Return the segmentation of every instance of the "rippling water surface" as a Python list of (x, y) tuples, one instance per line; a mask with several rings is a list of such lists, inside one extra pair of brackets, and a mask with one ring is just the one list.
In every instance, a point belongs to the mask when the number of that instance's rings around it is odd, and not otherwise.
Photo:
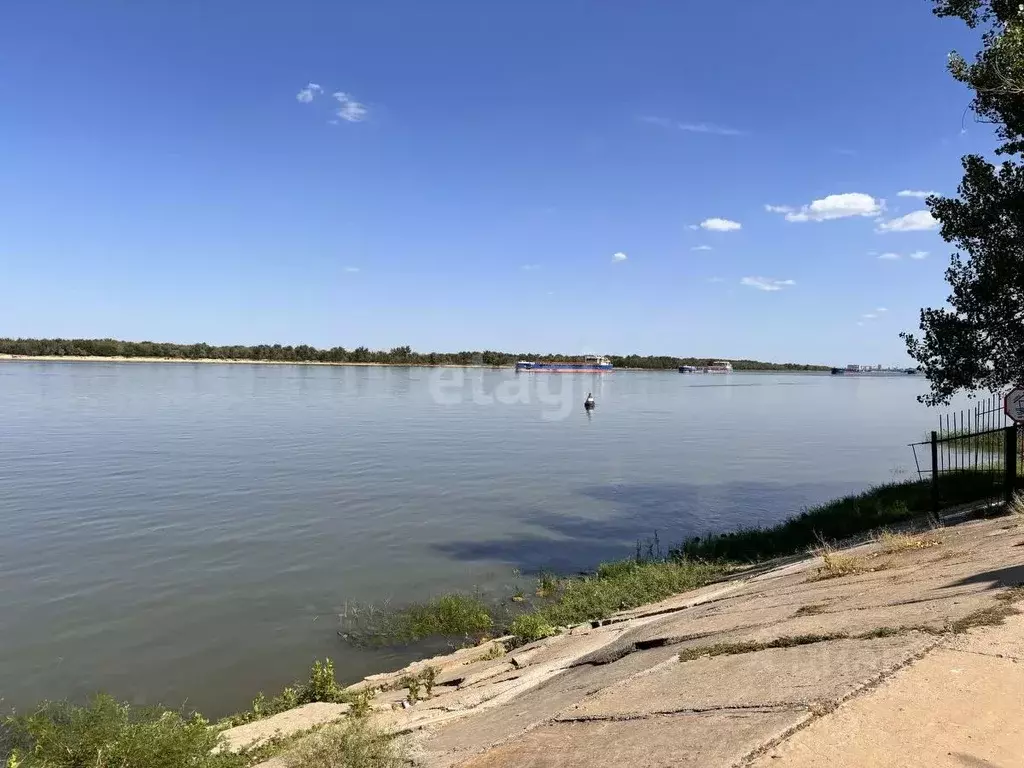
[[(390, 653), (351, 649), (336, 638), (337, 617), (348, 601), (401, 601), (472, 584), (500, 590), (515, 569), (582, 569), (604, 558), (628, 555), (636, 539), (658, 531), (662, 541), (743, 525), (770, 523), (817, 503), (914, 468), (907, 444), (933, 425), (935, 414), (914, 402), (926, 385), (922, 379), (743, 374), (715, 376), (620, 371), (604, 376), (523, 375), (487, 370), (185, 364), (0, 362), (0, 708), (103, 690), (140, 703), (191, 704), (215, 716), (240, 708), (259, 689), (273, 691), (305, 671), (314, 656), (332, 655), (342, 678), (355, 679), (399, 660)], [(586, 391), (593, 391), (599, 406), (590, 416), (581, 407)]]

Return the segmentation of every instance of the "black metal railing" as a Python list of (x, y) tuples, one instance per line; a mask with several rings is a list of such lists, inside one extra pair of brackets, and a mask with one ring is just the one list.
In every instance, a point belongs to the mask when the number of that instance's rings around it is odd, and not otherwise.
[(941, 511), (955, 505), (963, 495), (961, 491), (967, 483), (981, 499), (1010, 501), (1024, 476), (1022, 441), (1024, 435), (1003, 411), (1001, 396), (992, 396), (979, 402), (974, 408), (946, 414), (939, 418), (938, 429), (931, 431), (924, 440), (911, 444), (919, 479), (930, 480), (932, 513), (937, 516)]

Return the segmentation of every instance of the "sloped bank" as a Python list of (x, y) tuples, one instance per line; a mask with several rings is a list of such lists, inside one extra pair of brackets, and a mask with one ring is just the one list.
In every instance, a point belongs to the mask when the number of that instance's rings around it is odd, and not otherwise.
[[(442, 727), (473, 710), (475, 718), (493, 710), (519, 712), (519, 719), (543, 712), (579, 693), (577, 683), (589, 689), (606, 678), (641, 671), (660, 649), (708, 634), (694, 627), (668, 643), (664, 637), (639, 638), (626, 645), (613, 643), (621, 635), (700, 604), (718, 602), (762, 578), (736, 579), (736, 560), (755, 561), (778, 555), (803, 552), (814, 541), (849, 537), (881, 525), (909, 522), (928, 508), (927, 488), (919, 482), (889, 485), (810, 510), (774, 528), (715, 536), (684, 543), (666, 558), (650, 557), (604, 565), (588, 577), (544, 580), (530, 609), (494, 616), (487, 606), (468, 606), (455, 595), (399, 612), (393, 625), (408, 630), (402, 639), (409, 640), (434, 632), (478, 639), (511, 630), (507, 635), (436, 659), (418, 662), (399, 672), (375, 676), (342, 690), (336, 683), (330, 663), (315, 666), (309, 680), (270, 699), (259, 695), (251, 709), (221, 726), (249, 727), (248, 733), (210, 727), (201, 717), (158, 710), (139, 710), (102, 696), (85, 708), (62, 704), (43, 705), (31, 715), (8, 719), (0, 737), (0, 753), (10, 766), (64, 768), (112, 764), (145, 768), (185, 765), (214, 768), (252, 765), (273, 752), (291, 747), (296, 735), (346, 716), (353, 723), (366, 723), (368, 715), (388, 733)], [(523, 711), (519, 696), (559, 675), (586, 677), (553, 694), (551, 702)], [(965, 476), (956, 488), (957, 502), (986, 497), (991, 493), (991, 478)], [(373, 744), (391, 745), (390, 737), (378, 734), (366, 742), (371, 753)], [(732, 583), (712, 583), (731, 576)]]

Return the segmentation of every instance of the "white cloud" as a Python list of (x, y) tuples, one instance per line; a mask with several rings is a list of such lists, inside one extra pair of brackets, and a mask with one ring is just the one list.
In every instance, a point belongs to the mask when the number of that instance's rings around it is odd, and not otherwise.
[(783, 280), (761, 277), (743, 277), (740, 282), (742, 285), (755, 288), (764, 291), (778, 291), (786, 287), (795, 285), (795, 281), (789, 279)]
[(360, 268), (359, 267), (351, 266), (346, 266), (345, 268), (344, 266), (344, 271), (348, 273), (356, 273), (360, 272)]
[(877, 319), (878, 315), (874, 313), (866, 313), (862, 315), (862, 319), (868, 320)]
[(878, 313), (884, 313), (888, 311), (888, 309), (884, 307), (879, 307), (874, 310)]
[(896, 195), (900, 197), (917, 198), (921, 199), (940, 194), (934, 191), (914, 190), (905, 189), (898, 192)]
[(887, 260), (897, 260), (901, 258), (900, 254), (892, 252), (886, 252), (877, 256), (878, 259)]
[(312, 101), (316, 95), (322, 92), (322, 87), (315, 83), (310, 82), (307, 86), (299, 91), (296, 95), (297, 100), (302, 103), (308, 103)]
[(736, 231), (742, 228), (741, 224), (731, 220), (716, 217), (707, 219), (700, 223), (700, 227), (706, 230), (720, 232)]
[(884, 201), (863, 193), (844, 193), (826, 196), (796, 210), (788, 206), (766, 206), (766, 210), (777, 213), (784, 213), (787, 221), (793, 222), (824, 221), (852, 217), (867, 217), (876, 216), (884, 210)]
[(699, 133), (705, 133), (723, 136), (738, 136), (743, 135), (743, 131), (737, 129), (706, 123), (691, 124), (681, 123), (676, 126), (683, 131)]
[(915, 260), (922, 260), (928, 258), (928, 252), (924, 251), (916, 251), (909, 254), (909, 258)]
[(639, 121), (669, 129), (676, 129), (687, 132), (709, 134), (723, 136), (739, 136), (744, 135), (744, 131), (729, 127), (704, 122), (698, 123), (682, 123), (667, 118), (654, 116), (641, 116)]
[(936, 229), (939, 225), (937, 221), (928, 210), (919, 210), (891, 220), (880, 223), (876, 231), (879, 233), (925, 231)]
[(707, 245), (699, 245), (692, 248), (691, 247), (691, 251), (710, 251), (714, 249), (711, 246)]
[(526, 264), (521, 267), (525, 271), (534, 271), (540, 269), (540, 264)]
[(628, 257), (626, 253), (622, 252), (617, 252), (612, 255), (612, 261), (616, 263), (624, 262)]
[(859, 321), (855, 324), (858, 326), (862, 327), (866, 324), (862, 321)]
[(699, 226), (696, 224), (690, 224), (692, 225), (688, 225), (688, 229), (693, 230), (695, 231), (699, 229)]
[(349, 122), (360, 122), (366, 119), (368, 112), (367, 106), (355, 100), (349, 94), (339, 91), (332, 94), (333, 98), (339, 102), (339, 107), (335, 110), (335, 115), (342, 120)]

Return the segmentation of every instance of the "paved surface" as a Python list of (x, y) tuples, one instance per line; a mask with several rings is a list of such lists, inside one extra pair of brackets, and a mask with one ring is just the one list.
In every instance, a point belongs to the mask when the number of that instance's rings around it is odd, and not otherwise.
[[(869, 571), (839, 578), (819, 580), (820, 559), (811, 559), (745, 580), (716, 585), (622, 614), (598, 628), (585, 625), (495, 659), (483, 659), (492, 646), (467, 650), (362, 682), (356, 688), (384, 688), (374, 699), (377, 723), (407, 736), (416, 765), (425, 768), (664, 766), (808, 768), (812, 766), (952, 766), (974, 768), (1018, 768), (1024, 765), (1024, 617), (1013, 615), (1009, 588), (1024, 583), (1024, 525), (1006, 518), (970, 523), (928, 534), (940, 544), (887, 554), (875, 543), (852, 550)], [(432, 698), (406, 707), (397, 680), (430, 664), (441, 670)]]

